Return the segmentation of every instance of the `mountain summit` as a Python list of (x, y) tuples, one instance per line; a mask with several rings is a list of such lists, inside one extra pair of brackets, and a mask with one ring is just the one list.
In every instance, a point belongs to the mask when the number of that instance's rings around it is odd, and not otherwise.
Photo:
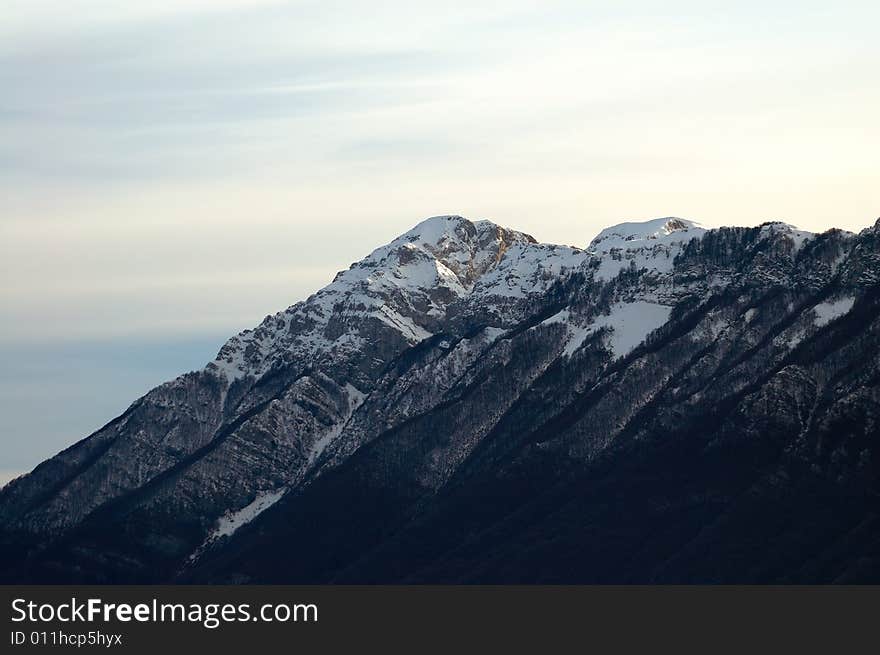
[(497, 309), (496, 321), (503, 324), (510, 301), (541, 292), (564, 272), (578, 266), (585, 259), (582, 250), (539, 244), (531, 236), (484, 221), (472, 222), (458, 216), (439, 216), (428, 219), (338, 274), (332, 283), (304, 301), (268, 318), (255, 330), (244, 331), (225, 345), (213, 365), (231, 380), (248, 375), (259, 378), (279, 356), (331, 358), (335, 361), (353, 356), (361, 359), (365, 348), (378, 348), (375, 359), (383, 362), (390, 349), (416, 343), (442, 330), (451, 312), (460, 311), (463, 304), (474, 304), (491, 297), (505, 299)]
[(836, 230), (814, 235), (781, 223), (709, 230), (679, 217), (616, 225), (602, 230), (585, 249), (539, 243), (528, 234), (457, 216), (429, 218), (338, 274), (326, 288), (230, 339), (207, 366), (162, 385), (135, 401), (120, 417), (0, 490), (0, 577), (6, 581), (51, 582), (863, 582), (880, 580), (880, 524), (877, 520), (880, 308), (880, 233), (875, 226), (856, 235)]

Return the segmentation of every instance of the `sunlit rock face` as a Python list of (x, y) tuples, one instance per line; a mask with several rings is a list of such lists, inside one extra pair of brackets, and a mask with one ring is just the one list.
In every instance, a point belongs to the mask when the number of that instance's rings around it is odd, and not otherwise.
[(782, 223), (708, 230), (686, 219), (668, 218), (608, 227), (583, 248), (539, 244), (531, 236), (487, 222), (443, 215), (428, 219), (337, 275), (331, 285), (230, 339), (206, 367), (155, 388), (118, 418), (0, 491), (0, 542), (3, 580), (59, 582), (880, 582), (878, 502), (880, 231), (807, 233)]

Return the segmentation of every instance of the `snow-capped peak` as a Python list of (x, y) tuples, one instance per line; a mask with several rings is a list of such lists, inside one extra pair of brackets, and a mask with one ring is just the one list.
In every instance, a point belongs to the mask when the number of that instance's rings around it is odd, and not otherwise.
[(705, 232), (705, 229), (696, 222), (676, 217), (666, 217), (640, 222), (625, 222), (604, 229), (592, 240), (589, 249), (599, 251), (608, 251), (614, 248), (628, 248), (644, 246), (646, 241), (666, 240), (666, 242), (688, 240)]
[(665, 217), (642, 222), (627, 222), (609, 227), (601, 231), (592, 241), (588, 250), (601, 261), (595, 275), (597, 279), (607, 280), (616, 276), (623, 268), (633, 265), (639, 269), (647, 269), (655, 273), (666, 273), (671, 271), (674, 258), (688, 241), (694, 238), (700, 238), (707, 231), (696, 222), (676, 217)]
[(802, 230), (791, 224), (780, 221), (770, 221), (761, 225), (761, 233), (764, 238), (774, 235), (782, 234), (786, 236), (792, 244), (794, 252), (798, 251), (807, 241), (815, 237), (814, 233)]
[[(531, 236), (499, 226), (487, 220), (472, 222), (458, 215), (443, 215), (426, 219), (388, 244), (377, 249), (363, 261), (352, 265), (352, 269), (365, 264), (374, 264), (401, 268), (399, 279), (410, 279), (415, 286), (422, 289), (436, 286), (447, 287), (459, 296), (471, 290), (475, 281), (500, 260), (506, 250), (515, 244), (537, 243)], [(419, 261), (430, 269), (418, 272), (412, 279), (413, 266), (418, 266)]]
[(451, 308), (462, 302), (476, 302), (501, 324), (512, 322), (516, 303), (534, 293), (541, 293), (561, 275), (580, 266), (588, 257), (584, 250), (539, 244), (531, 236), (484, 221), (472, 222), (460, 216), (437, 216), (425, 220), (341, 273), (329, 284), (308, 299), (265, 319), (257, 329), (244, 331), (227, 342), (209, 367), (223, 373), (228, 382), (248, 375), (258, 377), (270, 369), (277, 360), (328, 358), (338, 363), (351, 356), (362, 357), (366, 348), (376, 350), (378, 367), (396, 340), (414, 344), (441, 330)]
[(432, 245), (436, 247), (445, 242), (466, 240), (470, 234), (474, 234), (474, 223), (458, 215), (440, 215), (425, 219), (399, 237), (395, 241), (409, 241)]

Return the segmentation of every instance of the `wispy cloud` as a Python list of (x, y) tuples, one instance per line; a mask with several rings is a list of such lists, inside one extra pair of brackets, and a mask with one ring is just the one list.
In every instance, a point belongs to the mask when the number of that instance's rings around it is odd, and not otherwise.
[[(56, 425), (29, 425), (45, 390), (19, 385), (25, 359), (0, 375), (7, 403), (5, 433), (18, 443), (44, 433), (53, 447), (110, 416), (76, 414), (89, 402), (76, 388), (111, 400), (91, 406), (110, 415), (126, 399), (178, 371), (158, 351), (183, 359), (176, 347), (147, 345), (183, 343), (201, 364), (221, 335), (237, 331), (309, 294), (354, 260), (428, 215), (452, 212), (498, 220), (549, 241), (584, 244), (608, 222), (676, 213), (717, 225), (781, 218), (816, 231), (832, 225), (856, 229), (873, 220), (880, 202), (877, 161), (880, 47), (876, 38), (880, 7), (876, 2), (729, 3), (712, 0), (596, 2), (477, 2), (186, 0), (143, 2), (32, 0), (5, 7), (0, 34), (0, 347), (42, 367), (78, 351), (85, 359), (50, 392), (61, 402)], [(139, 342), (162, 367), (126, 381)], [(112, 342), (128, 343), (106, 367), (89, 344)], [(23, 467), (52, 448), (46, 444), (0, 466)]]

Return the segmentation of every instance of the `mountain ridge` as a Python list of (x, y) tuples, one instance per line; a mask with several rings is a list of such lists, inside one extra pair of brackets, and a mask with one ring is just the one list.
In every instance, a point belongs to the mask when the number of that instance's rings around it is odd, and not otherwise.
[[(380, 523), (426, 521), (470, 471), (486, 476), (513, 466), (512, 454), (566, 470), (589, 470), (633, 442), (667, 429), (663, 401), (687, 415), (713, 396), (713, 408), (738, 407), (773, 381), (784, 395), (796, 387), (786, 362), (861, 315), (868, 322), (854, 327), (852, 343), (870, 343), (876, 331), (873, 294), (878, 280), (877, 225), (856, 235), (833, 230), (816, 236), (781, 223), (711, 230), (675, 217), (607, 227), (584, 249), (538, 243), (531, 236), (486, 222), (442, 215), (428, 219), (342, 272), (324, 289), (229, 340), (205, 369), (182, 376), (149, 392), (114, 421), (0, 491), (3, 551), (34, 577), (94, 580), (253, 580), (255, 573), (230, 575), (228, 559), (277, 517), (312, 512), (383, 481), (383, 495), (407, 482), (410, 490), (383, 510), (362, 508), (357, 521), (381, 515)], [(368, 521), (351, 543), (387, 548), (404, 533), (380, 535)], [(321, 580), (321, 552), (307, 550), (303, 562), (315, 557), (313, 571), (286, 572), (279, 580)], [(522, 445), (522, 434), (540, 434), (551, 450)], [(875, 384), (860, 382), (868, 400), (859, 400), (872, 417)], [(822, 370), (802, 372), (817, 389), (825, 389)], [(873, 467), (857, 455), (848, 472)], [(347, 481), (343, 491), (325, 491), (338, 479)], [(800, 431), (815, 430), (815, 410)], [(571, 432), (587, 416), (592, 424)], [(541, 475), (521, 484), (538, 486)], [(329, 538), (316, 527), (315, 541)], [(617, 394), (629, 384), (629, 398)]]

